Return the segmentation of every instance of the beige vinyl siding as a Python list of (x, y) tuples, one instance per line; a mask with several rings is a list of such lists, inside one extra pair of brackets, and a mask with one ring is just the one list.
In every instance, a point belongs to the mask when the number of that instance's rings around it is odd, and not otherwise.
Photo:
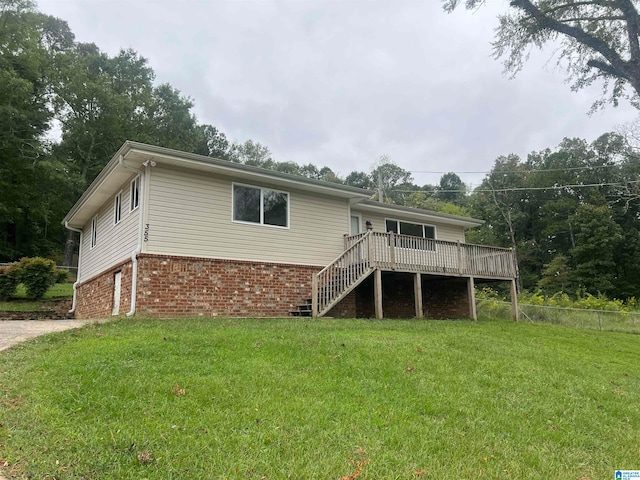
[(343, 234), (349, 232), (348, 200), (321, 196), (298, 190), (288, 190), (282, 187), (236, 180), (240, 184), (286, 191), (289, 195), (289, 214), (290, 222), (288, 228), (232, 222), (232, 187), (234, 179), (198, 173), (158, 165), (150, 170), (149, 204), (148, 215), (149, 235), (145, 247), (145, 252), (162, 254), (255, 261), (301, 264), (325, 266), (343, 251)]
[(457, 241), (464, 242), (464, 227), (438, 222), (417, 221), (413, 218), (403, 217), (401, 212), (386, 215), (384, 214), (365, 212), (359, 212), (355, 205), (352, 209), (352, 214), (361, 214), (363, 227), (366, 221), (369, 220), (373, 223), (373, 231), (384, 232), (386, 228), (385, 219), (391, 219), (415, 223), (422, 223), (426, 225), (431, 225), (435, 226), (436, 232), (436, 239), (447, 241)]
[(80, 281), (87, 280), (112, 266), (130, 257), (137, 246), (140, 208), (129, 213), (130, 180), (121, 186), (122, 196), (122, 210), (121, 221), (114, 226), (114, 207), (115, 193), (97, 213), (97, 238), (95, 247), (91, 249), (91, 219), (83, 228), (82, 258), (80, 260)]

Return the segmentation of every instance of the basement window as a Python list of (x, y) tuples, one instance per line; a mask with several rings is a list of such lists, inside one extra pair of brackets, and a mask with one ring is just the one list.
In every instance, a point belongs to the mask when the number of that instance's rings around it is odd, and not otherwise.
[(235, 222), (249, 223), (272, 226), (287, 228), (289, 227), (289, 193), (270, 189), (237, 184), (233, 184), (233, 212), (232, 217)]

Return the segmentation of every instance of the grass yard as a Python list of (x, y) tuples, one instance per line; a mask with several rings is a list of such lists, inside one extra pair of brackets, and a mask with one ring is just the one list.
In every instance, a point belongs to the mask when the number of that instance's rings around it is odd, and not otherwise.
[[(0, 301), (0, 311), (34, 311), (39, 310), (42, 306), (42, 301), (31, 301), (27, 300), (26, 290), (23, 284), (19, 284), (16, 292), (15, 299), (8, 301)], [(46, 293), (43, 299), (44, 301), (51, 300), (59, 300), (73, 297), (73, 283), (57, 283), (50, 288)]]
[(414, 479), (553, 479), (596, 480), (613, 478), (615, 469), (640, 469), (640, 336), (503, 321), (287, 320), (134, 320), (128, 319), (39, 338), (0, 354), (0, 465), (5, 473), (37, 479)]

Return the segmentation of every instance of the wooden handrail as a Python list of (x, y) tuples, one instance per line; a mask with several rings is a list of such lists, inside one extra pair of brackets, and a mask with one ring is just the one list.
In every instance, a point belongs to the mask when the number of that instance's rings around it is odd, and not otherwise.
[(371, 231), (360, 235), (353, 241), (347, 240), (351, 245), (337, 258), (314, 276), (312, 287), (312, 309), (314, 318), (325, 314), (370, 274), (372, 270), (370, 258), (370, 243)]

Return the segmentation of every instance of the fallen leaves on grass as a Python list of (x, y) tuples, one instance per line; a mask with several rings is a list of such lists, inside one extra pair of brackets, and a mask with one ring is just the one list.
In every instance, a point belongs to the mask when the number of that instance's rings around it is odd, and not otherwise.
[(348, 463), (354, 467), (355, 467), (355, 471), (351, 474), (340, 477), (340, 480), (354, 480), (363, 473), (363, 469), (370, 463), (370, 460), (363, 457), (366, 455), (366, 451), (362, 447), (357, 447), (353, 452), (356, 456), (356, 458), (348, 458)]
[(409, 365), (406, 369), (407, 372), (411, 372), (415, 371), (415, 367), (411, 365)]
[(171, 392), (177, 396), (182, 396), (186, 394), (186, 389), (182, 388), (179, 387), (179, 384), (176, 384), (173, 388)]
[(142, 464), (145, 464), (152, 463), (154, 459), (150, 451), (142, 451), (137, 454), (138, 461)]

